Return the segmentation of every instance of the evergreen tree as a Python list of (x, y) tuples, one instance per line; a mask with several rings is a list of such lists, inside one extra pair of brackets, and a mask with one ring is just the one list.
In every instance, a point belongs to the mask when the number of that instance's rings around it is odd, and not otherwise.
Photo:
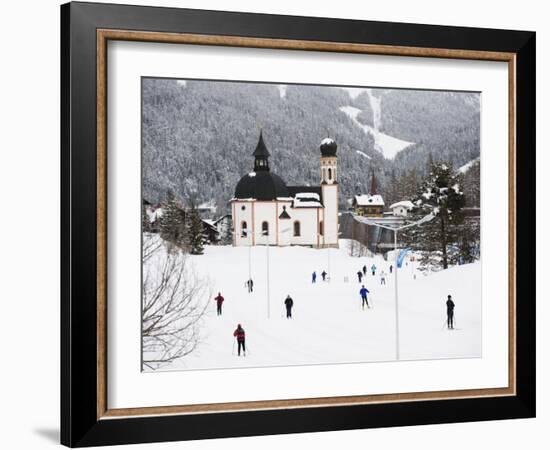
[(167, 199), (161, 204), (162, 214), (160, 221), (160, 234), (162, 238), (174, 247), (180, 248), (182, 250), (187, 251), (187, 244), (186, 215), (184, 210), (179, 205), (173, 192), (170, 189), (167, 194)]
[(416, 207), (411, 211), (410, 220), (416, 222), (430, 213), (435, 217), (430, 221), (418, 226), (411, 227), (405, 231), (404, 237), (412, 248), (424, 252), (421, 261), (422, 266), (439, 265), (444, 269), (448, 269), (449, 263), (455, 263), (459, 256), (457, 251), (450, 251), (458, 248), (460, 233), (460, 227), (464, 220), (462, 211), (465, 201), (460, 182), (460, 176), (447, 164), (439, 162), (432, 164), (430, 171), (422, 184), (417, 196), (412, 201)]
[(467, 193), (466, 200), (466, 206), (473, 207), (480, 207), (480, 164), (479, 160), (473, 163), (468, 170), (464, 173), (463, 178), (464, 192)]
[(207, 239), (206, 238), (203, 225), (202, 220), (198, 211), (193, 202), (191, 208), (188, 212), (188, 221), (187, 232), (188, 244), (190, 253), (195, 255), (199, 255), (203, 254), (204, 250), (204, 245)]
[(147, 210), (148, 205), (143, 201), (142, 202), (142, 233), (152, 232), (151, 231), (151, 223), (148, 215)]
[(230, 216), (227, 220), (223, 219), (218, 225), (219, 233), (219, 245), (229, 245), (233, 242), (232, 230), (232, 226)]

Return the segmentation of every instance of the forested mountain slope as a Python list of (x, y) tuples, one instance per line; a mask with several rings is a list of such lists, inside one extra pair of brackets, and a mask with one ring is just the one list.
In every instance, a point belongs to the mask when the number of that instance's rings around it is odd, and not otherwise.
[[(376, 174), (380, 193), (389, 193), (390, 182), (414, 169), (423, 174), (430, 152), (434, 160), (445, 159), (458, 167), (479, 156), (479, 102), (477, 94), (394, 90), (348, 91), (344, 89), (313, 86), (226, 82), (184, 81), (144, 78), (142, 84), (142, 111), (143, 197), (154, 203), (161, 201), (171, 189), (182, 202), (192, 200), (198, 203), (214, 199), (220, 213), (227, 210), (227, 202), (233, 195), (235, 185), (242, 175), (251, 171), (253, 164), (252, 156), (261, 127), (271, 155), (271, 168), (289, 184), (319, 184), (319, 142), (329, 134), (338, 142), (340, 197), (341, 204), (354, 194), (368, 191), (371, 172)], [(376, 117), (380, 133), (412, 143), (392, 159), (386, 159), (376, 145), (372, 134), (360, 125), (374, 126)], [(347, 105), (361, 110), (355, 121), (341, 109)]]

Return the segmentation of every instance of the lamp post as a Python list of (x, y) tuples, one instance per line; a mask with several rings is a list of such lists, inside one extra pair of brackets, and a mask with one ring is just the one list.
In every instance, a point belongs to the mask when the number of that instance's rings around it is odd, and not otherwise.
[(397, 243), (398, 231), (420, 225), (430, 221), (436, 216), (432, 213), (430, 213), (417, 221), (409, 224), (398, 227), (394, 227), (374, 221), (363, 216), (358, 216), (353, 214), (354, 219), (365, 224), (390, 230), (394, 232), (394, 242), (395, 264), (395, 281), (394, 292), (395, 314), (395, 327), (396, 339), (395, 348), (396, 360), (400, 360), (399, 331), (399, 309), (398, 286), (398, 262)]

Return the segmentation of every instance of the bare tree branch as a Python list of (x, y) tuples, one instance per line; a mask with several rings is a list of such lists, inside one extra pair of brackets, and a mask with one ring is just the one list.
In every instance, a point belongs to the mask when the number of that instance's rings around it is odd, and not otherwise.
[(200, 340), (200, 324), (205, 313), (210, 296), (208, 280), (199, 278), (191, 267), (188, 255), (180, 251), (176, 252), (161, 251), (163, 245), (160, 237), (144, 233), (143, 246), (142, 334), (142, 368), (155, 370), (189, 354), (196, 348)]

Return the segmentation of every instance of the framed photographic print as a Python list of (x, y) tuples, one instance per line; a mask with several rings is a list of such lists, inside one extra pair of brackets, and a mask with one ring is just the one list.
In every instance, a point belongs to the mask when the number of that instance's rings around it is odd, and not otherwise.
[(529, 32), (69, 2), (61, 7), (62, 99), (62, 194), (61, 441), (70, 447), (531, 417), (535, 416), (535, 231), (535, 33)]

